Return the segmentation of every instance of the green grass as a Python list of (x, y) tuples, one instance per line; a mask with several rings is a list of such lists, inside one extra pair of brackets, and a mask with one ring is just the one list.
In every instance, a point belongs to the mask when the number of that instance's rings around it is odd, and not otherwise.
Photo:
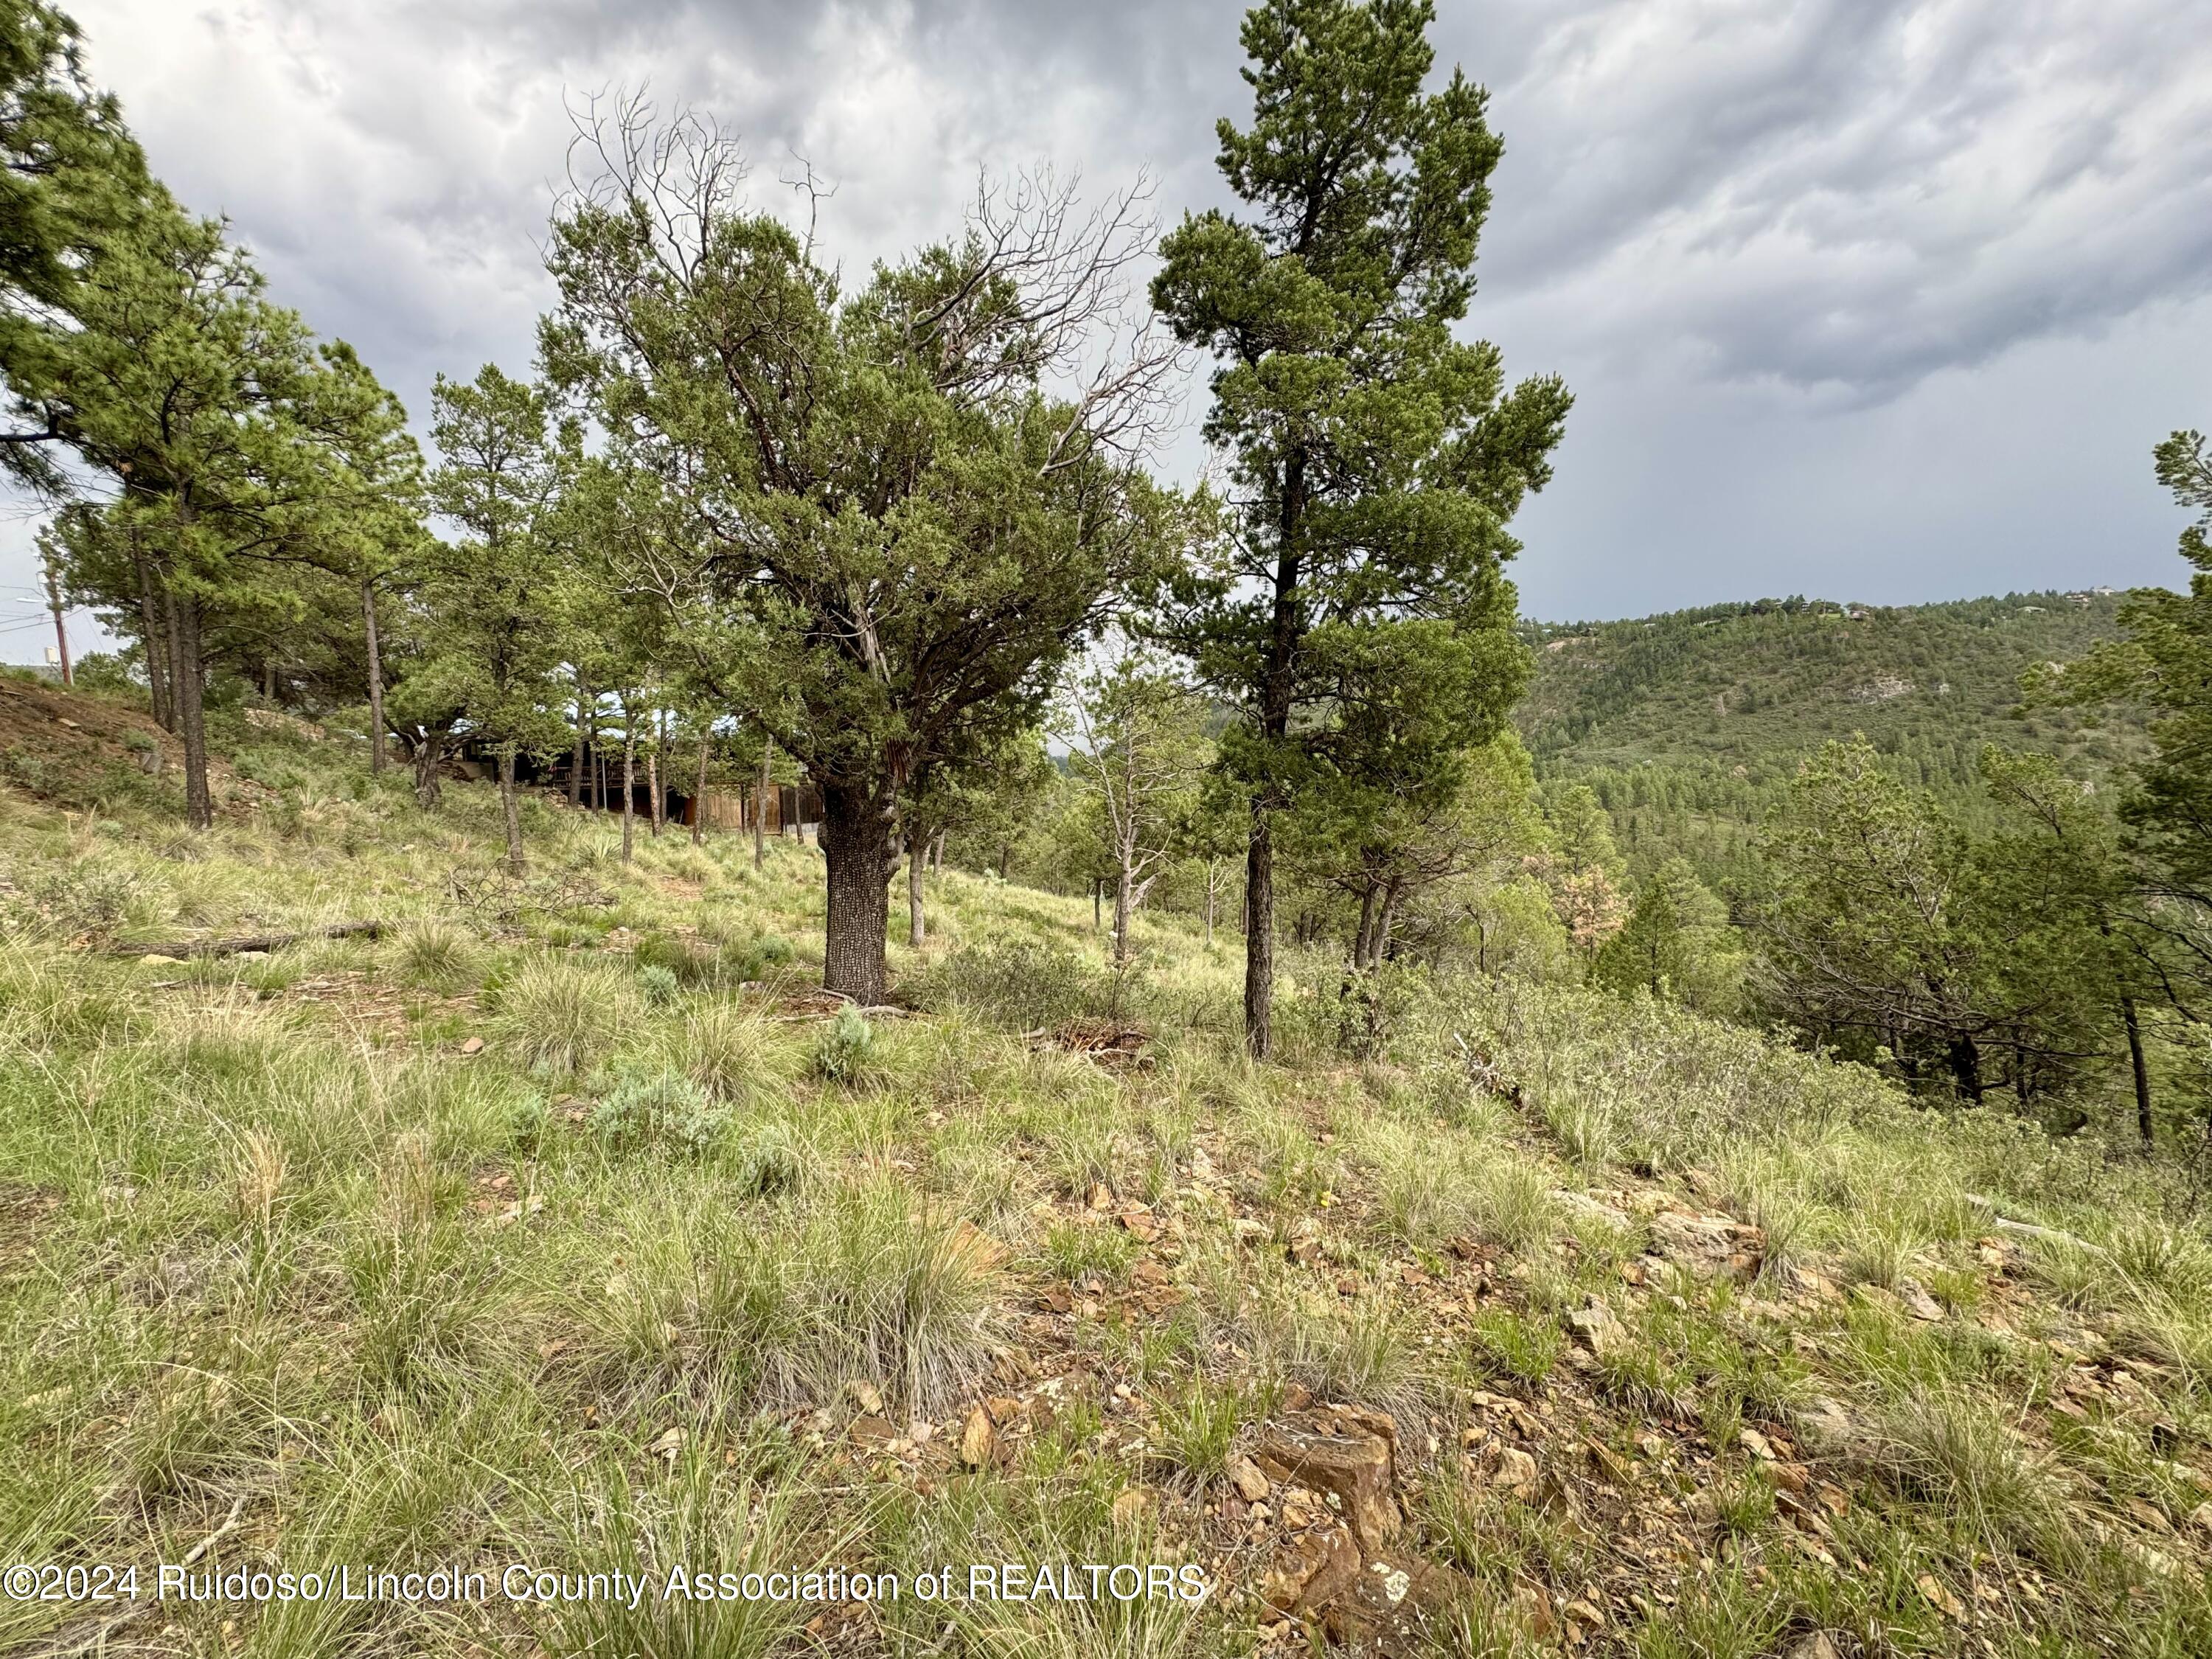
[[(560, 1571), (674, 1559), (718, 1571), (804, 1559), (905, 1574), (969, 1558), (1229, 1563), (1223, 1594), (1191, 1605), (914, 1604), (811, 1635), (790, 1606), (491, 1607), (432, 1616), (386, 1604), (179, 1613), (165, 1638), (192, 1652), (1213, 1654), (1256, 1651), (1263, 1618), (1251, 1594), (1277, 1535), (1233, 1516), (1231, 1471), (1266, 1430), (1333, 1404), (1394, 1414), (1407, 1554), (1463, 1575), (1432, 1650), (1482, 1656), (1559, 1650), (1565, 1607), (1626, 1577), (1655, 1593), (1611, 1599), (1586, 1651), (1768, 1654), (1816, 1627), (1881, 1651), (2190, 1653), (2212, 1632), (2198, 1508), (2212, 1499), (2212, 1250), (2183, 1176), (1987, 1112), (1929, 1113), (1867, 1073), (1663, 1006), (1535, 982), (1407, 972), (1384, 1051), (1357, 1063), (1337, 1047), (1330, 959), (1285, 949), (1285, 1062), (1255, 1067), (1237, 1051), (1234, 948), (1206, 952), (1181, 917), (1148, 914), (1132, 997), (1152, 1063), (1115, 1070), (1030, 1040), (1097, 1012), (1105, 970), (1086, 902), (952, 871), (932, 878), (930, 951), (890, 951), (903, 1018), (823, 1020), (788, 994), (819, 974), (819, 858), (811, 848), (645, 837), (625, 866), (611, 823), (532, 802), (526, 875), (501, 874), (495, 804), (462, 785), (432, 814), (320, 745), (257, 737), (254, 765), (278, 797), (242, 796), (199, 838), (143, 801), (76, 817), (0, 791), (0, 1554), (9, 1559), (174, 1560), (239, 1511), (214, 1560), (532, 1561)], [(305, 927), (366, 915), (392, 924), (382, 939), (310, 943), (258, 960), (144, 963), (96, 943)], [(1662, 1257), (1661, 1203), (1763, 1227), (1758, 1272)], [(1461, 1036), (1527, 1086), (1523, 1109), (1469, 1086)], [(1562, 1323), (1597, 1299), (1620, 1316), (1625, 1343), (1593, 1357)], [(5, 1603), (0, 1644), (53, 1632), (58, 1609)], [(1539, 1475), (1525, 1490), (1494, 1479), (1498, 1446), (1527, 1447)], [(1989, 1205), (2080, 1242), (1995, 1235)], [(1945, 1314), (1917, 1319), (1889, 1288), (1912, 1277)], [(979, 1465), (959, 1450), (979, 1408), (998, 1437)]]

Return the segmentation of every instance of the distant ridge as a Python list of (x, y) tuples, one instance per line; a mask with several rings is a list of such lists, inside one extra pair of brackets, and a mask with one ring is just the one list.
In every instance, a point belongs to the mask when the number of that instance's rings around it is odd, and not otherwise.
[(1607, 802), (1632, 855), (1682, 851), (1714, 879), (1738, 873), (1748, 836), (1808, 750), (1862, 732), (1907, 781), (1929, 788), (1972, 817), (1982, 811), (1975, 764), (1985, 744), (2052, 752), (2076, 776), (2102, 780), (2141, 749), (2141, 722), (2124, 710), (2098, 717), (2065, 710), (2020, 711), (2020, 678), (2034, 663), (2073, 661), (2098, 640), (2118, 636), (2121, 592), (2097, 589), (2027, 592), (1914, 606), (1875, 606), (1797, 598), (1714, 605), (1609, 623), (1524, 623), (1536, 665), (1531, 688), (1516, 718), (1543, 777), (1589, 782)]

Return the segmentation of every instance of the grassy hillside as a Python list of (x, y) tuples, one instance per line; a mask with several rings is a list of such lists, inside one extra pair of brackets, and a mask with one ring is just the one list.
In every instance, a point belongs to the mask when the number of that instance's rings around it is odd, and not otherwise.
[(1861, 607), (1804, 599), (1712, 607), (1615, 623), (1530, 625), (1537, 673), (1517, 719), (1543, 775), (1591, 782), (1613, 810), (1630, 851), (1684, 851), (1711, 876), (1739, 872), (1750, 836), (1804, 753), (1826, 739), (1863, 732), (1902, 775), (1972, 815), (1979, 809), (1975, 761), (1986, 743), (2054, 752), (2079, 776), (2102, 777), (2140, 750), (2140, 728), (2126, 718), (2096, 723), (2071, 710), (2018, 712), (2020, 677), (2034, 664), (2076, 659), (2094, 641), (2116, 635), (2119, 595), (2042, 592), (1913, 607)]
[[(610, 821), (528, 802), (529, 872), (505, 875), (489, 792), (459, 785), (434, 814), (300, 732), (229, 730), (217, 830), (180, 833), (153, 776), (118, 769), (100, 799), (64, 807), (21, 709), (0, 821), (0, 1547), (8, 1561), (283, 1571), (444, 1566), (488, 1576), (478, 1601), (0, 1602), (0, 1643), (27, 1652), (1173, 1655), (1304, 1650), (1310, 1633), (1394, 1654), (2166, 1654), (2212, 1651), (2212, 1248), (2153, 1173), (1999, 1118), (1920, 1111), (1872, 1076), (1654, 1006), (1510, 981), (1403, 980), (1382, 1059), (1342, 1059), (1325, 963), (1291, 960), (1281, 1063), (1255, 1069), (1238, 1052), (1236, 948), (1147, 918), (1135, 980), (1113, 985), (1083, 904), (957, 872), (933, 879), (928, 949), (892, 942), (901, 1010), (854, 1016), (813, 993), (820, 867), (811, 847), (650, 839), (625, 866)], [(898, 1599), (701, 1602), (669, 1591), (672, 1567), (712, 1573), (820, 1568), (898, 1576)], [(508, 1599), (510, 1564), (646, 1576), (637, 1604)], [(1112, 1565), (1196, 1570), (1206, 1599), (1099, 1594)], [(359, 921), (368, 933), (218, 956), (207, 942)], [(108, 716), (46, 714), (71, 744)]]

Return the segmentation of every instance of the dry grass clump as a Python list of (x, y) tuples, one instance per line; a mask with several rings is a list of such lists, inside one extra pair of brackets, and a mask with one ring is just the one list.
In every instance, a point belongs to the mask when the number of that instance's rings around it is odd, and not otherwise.
[(558, 1074), (574, 1073), (599, 1060), (641, 1012), (633, 978), (601, 965), (574, 962), (551, 955), (535, 955), (522, 961), (497, 988), (496, 1030), (531, 1069)]
[(954, 1229), (915, 1213), (908, 1193), (887, 1182), (836, 1192), (815, 1210), (734, 1216), (726, 1212), (650, 1212), (630, 1218), (623, 1236), (636, 1242), (635, 1261), (574, 1310), (580, 1322), (605, 1330), (613, 1373), (634, 1389), (685, 1385), (755, 1406), (834, 1403), (856, 1381), (921, 1412), (937, 1409), (969, 1392), (983, 1370), (998, 1324), (997, 1275)]

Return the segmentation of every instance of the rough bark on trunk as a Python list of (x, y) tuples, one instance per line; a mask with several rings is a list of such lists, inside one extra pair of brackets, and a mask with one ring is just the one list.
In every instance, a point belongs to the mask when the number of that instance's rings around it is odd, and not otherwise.
[(499, 783), (509, 871), (519, 875), (526, 867), (519, 813), (519, 796), (516, 780), (517, 744), (512, 738), (501, 744), (499, 753)]
[(1984, 1100), (1984, 1087), (1982, 1078), (1978, 1048), (1972, 1038), (1961, 1036), (1952, 1038), (1948, 1046), (1948, 1059), (1959, 1093), (1977, 1105)]
[(926, 942), (927, 930), (924, 904), (923, 873), (927, 860), (927, 843), (924, 841), (909, 836), (908, 860), (908, 896), (909, 915), (910, 943), (917, 948)]
[(888, 908), (888, 881), (895, 851), (884, 806), (864, 789), (823, 785), (820, 841), (826, 860), (826, 894), (824, 988), (868, 1006), (883, 1002), (886, 988), (884, 951)]
[(650, 797), (650, 829), (652, 836), (657, 839), (662, 834), (665, 819), (665, 802), (661, 786), (659, 761), (666, 746), (665, 709), (656, 709), (653, 715), (654, 731), (653, 747), (647, 757), (647, 777)]
[(1395, 878), (1386, 888), (1376, 933), (1370, 945), (1370, 967), (1378, 968), (1389, 953), (1394, 928), (1395, 914), (1400, 897), (1400, 884)]
[(1266, 1060), (1271, 1052), (1273, 911), (1272, 826), (1266, 806), (1255, 799), (1248, 850), (1245, 908), (1246, 958), (1244, 1002), (1247, 1051), (1254, 1059)]
[(1377, 890), (1370, 885), (1362, 893), (1360, 911), (1352, 946), (1352, 957), (1354, 969), (1363, 969), (1369, 966), (1376, 917)]
[(2147, 1151), (2154, 1145), (2154, 1132), (2150, 1088), (2144, 1049), (2136, 1003), (2132, 996), (2122, 996), (2120, 1002), (2129, 1046), (2140, 1141)]
[(635, 767), (636, 744), (636, 724), (635, 716), (626, 707), (622, 769), (621, 842), (621, 858), (626, 863), (631, 860), (633, 853), (635, 809)]
[(659, 751), (658, 742), (647, 754), (647, 769), (649, 800), (648, 820), (649, 833), (656, 839), (660, 836), (663, 825), (664, 805), (658, 768)]
[(135, 554), (140, 589), (139, 598), (142, 633), (145, 648), (152, 714), (158, 725), (173, 735), (177, 731), (167, 630), (155, 592), (155, 578), (150, 562), (141, 554)]
[(764, 824), (770, 785), (770, 765), (773, 744), (764, 737), (756, 794), (753, 830), (753, 865), (757, 872), (763, 868), (764, 859)]
[(198, 600), (170, 595), (169, 618), (173, 681), (179, 729), (184, 749), (186, 815), (189, 826), (202, 830), (212, 826), (212, 805), (204, 724), (204, 685), (201, 652), (201, 619)]
[(1011, 843), (1001, 842), (998, 861), (998, 870), (1000, 879), (1004, 881), (1010, 878), (1012, 849)]
[(590, 690), (580, 669), (576, 673), (576, 716), (572, 751), (572, 766), (568, 793), (569, 805), (575, 808), (587, 798), (585, 770), (587, 762), (586, 726)]
[(369, 708), (369, 762), (372, 776), (380, 776), (386, 767), (386, 753), (384, 708), (384, 691), (374, 582), (365, 579), (361, 587), (365, 642), (365, 659)]
[[(1293, 690), (1292, 677), (1298, 632), (1299, 547), (1306, 497), (1304, 456), (1294, 450), (1285, 462), (1278, 527), (1278, 547), (1269, 635), (1263, 670), (1260, 714), (1261, 735), (1269, 749), (1286, 740)], [(1274, 907), (1271, 815), (1275, 803), (1269, 798), (1268, 785), (1255, 794), (1248, 862), (1244, 1005), (1247, 1052), (1255, 1059), (1266, 1060), (1272, 1051), (1272, 998)]]
[(940, 875), (944, 866), (944, 859), (947, 832), (940, 830), (933, 838), (931, 851), (931, 868)]
[(703, 843), (704, 815), (709, 755), (709, 736), (703, 728), (699, 740), (695, 789), (690, 816), (691, 841), (696, 847)]
[(1115, 886), (1115, 902), (1113, 924), (1114, 962), (1116, 968), (1126, 968), (1128, 962), (1128, 933), (1132, 906), (1133, 884), (1131, 867), (1126, 857), (1117, 869)]
[(435, 806), (441, 796), (440, 767), (444, 748), (443, 733), (425, 728), (414, 746), (414, 791), (418, 805), (425, 809)]

